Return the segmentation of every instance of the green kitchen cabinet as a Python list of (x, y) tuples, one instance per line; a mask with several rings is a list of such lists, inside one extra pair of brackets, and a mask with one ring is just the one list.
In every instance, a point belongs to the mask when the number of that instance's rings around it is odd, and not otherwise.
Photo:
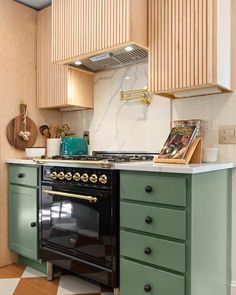
[(38, 257), (38, 193), (39, 195), (38, 178), (39, 168), (35, 165), (9, 164), (8, 167), (8, 241), (9, 249), (19, 255), (19, 261), (35, 268), (41, 271), (45, 271), (45, 267), (41, 260)]
[(9, 248), (13, 251), (21, 255), (32, 259), (37, 260), (37, 240), (38, 242), (37, 235), (37, 188), (22, 187), (17, 185), (10, 184), (9, 187)]
[(120, 295), (127, 295), (131, 294), (140, 295), (148, 294), (157, 295), (230, 295), (231, 272), (231, 201), (232, 173), (231, 169), (194, 174), (180, 174), (123, 170), (120, 175), (120, 190), (121, 194), (120, 217)]

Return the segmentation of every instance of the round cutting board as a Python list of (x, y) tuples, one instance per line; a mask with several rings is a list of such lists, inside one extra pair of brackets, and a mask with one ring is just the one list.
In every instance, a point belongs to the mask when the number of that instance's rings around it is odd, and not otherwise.
[(7, 136), (9, 143), (17, 149), (23, 150), (27, 147), (32, 147), (35, 143), (37, 139), (38, 133), (38, 131), (36, 125), (33, 121), (33, 120), (28, 117), (26, 117), (26, 130), (30, 132), (31, 133), (30, 137), (28, 141), (24, 141), (19, 135), (19, 131), (23, 131), (23, 121), (22, 116), (17, 116), (16, 118), (12, 119), (9, 123), (7, 127)]

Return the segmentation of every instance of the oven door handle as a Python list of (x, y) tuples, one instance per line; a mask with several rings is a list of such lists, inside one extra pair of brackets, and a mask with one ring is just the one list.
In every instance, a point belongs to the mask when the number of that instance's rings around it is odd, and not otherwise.
[(73, 198), (78, 199), (89, 201), (91, 203), (96, 203), (97, 201), (97, 197), (88, 196), (75, 194), (67, 193), (58, 191), (44, 190), (42, 192), (47, 195), (64, 196), (69, 198)]

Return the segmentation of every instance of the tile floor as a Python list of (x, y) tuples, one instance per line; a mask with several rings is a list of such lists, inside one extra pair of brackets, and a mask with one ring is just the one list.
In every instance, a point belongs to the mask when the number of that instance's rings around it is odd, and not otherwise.
[(99, 287), (72, 275), (63, 275), (58, 279), (51, 282), (47, 281), (45, 274), (44, 274), (33, 269), (19, 264), (13, 264), (8, 266), (0, 268), (0, 295), (70, 295), (74, 294), (81, 295), (113, 295), (113, 293), (106, 290), (103, 290)]

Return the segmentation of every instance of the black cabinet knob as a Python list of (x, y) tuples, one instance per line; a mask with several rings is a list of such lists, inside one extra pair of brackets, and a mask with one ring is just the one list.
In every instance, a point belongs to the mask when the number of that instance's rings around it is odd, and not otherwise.
[(144, 253), (147, 255), (150, 255), (152, 251), (151, 248), (147, 247), (144, 249)]
[(25, 176), (25, 174), (24, 173), (20, 173), (16, 176), (18, 176), (18, 178), (24, 178)]
[(150, 292), (152, 289), (151, 285), (148, 284), (144, 286), (144, 291), (146, 292)]
[(36, 227), (37, 223), (36, 225), (36, 222), (31, 222), (30, 226), (32, 227)]
[(152, 218), (148, 216), (145, 218), (145, 223), (149, 224), (152, 223)]
[(145, 192), (149, 193), (152, 192), (152, 187), (148, 185), (145, 187)]

